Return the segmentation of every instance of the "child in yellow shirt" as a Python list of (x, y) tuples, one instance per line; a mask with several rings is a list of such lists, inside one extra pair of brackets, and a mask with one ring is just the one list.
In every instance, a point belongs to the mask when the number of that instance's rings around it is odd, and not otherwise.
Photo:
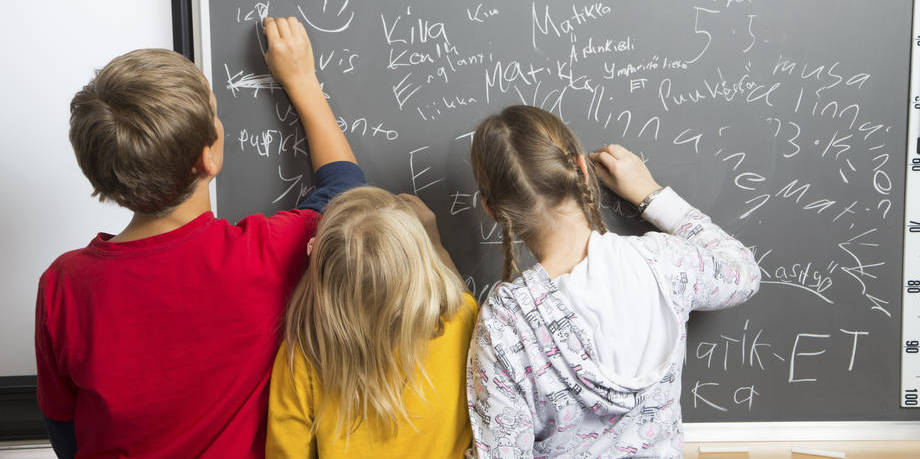
[(456, 268), (441, 243), (433, 213), (414, 195), (395, 196), (379, 188), (361, 187), (342, 194), (329, 204), (316, 236), (308, 245), (309, 267), (294, 293), (286, 315), (285, 340), (277, 354), (271, 380), (266, 450), (267, 457), (418, 457), (462, 458), (472, 439), (466, 398), (465, 361), (478, 310), (475, 300), (465, 289)]

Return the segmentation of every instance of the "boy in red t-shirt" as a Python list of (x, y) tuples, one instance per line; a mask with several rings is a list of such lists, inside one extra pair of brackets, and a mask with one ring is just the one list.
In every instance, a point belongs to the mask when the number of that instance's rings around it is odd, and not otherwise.
[(284, 305), (307, 264), (306, 248), (328, 199), (365, 180), (315, 78), (313, 52), (303, 25), (295, 19), (266, 19), (264, 25), (269, 44), (266, 60), (300, 115), (308, 140), (317, 189), (296, 209), (271, 216), (253, 215), (234, 225), (212, 216), (208, 184), (222, 169), (224, 133), (207, 80), (192, 63), (172, 51), (148, 49), (131, 52), (112, 60), (72, 101), (70, 137), (79, 164), (100, 198), (134, 210), (134, 218), (119, 235), (98, 234), (87, 247), (60, 255), (40, 278), (36, 314), (36, 345), (39, 405), (47, 418), (53, 445), (60, 456), (263, 457), (270, 371), (280, 340)]

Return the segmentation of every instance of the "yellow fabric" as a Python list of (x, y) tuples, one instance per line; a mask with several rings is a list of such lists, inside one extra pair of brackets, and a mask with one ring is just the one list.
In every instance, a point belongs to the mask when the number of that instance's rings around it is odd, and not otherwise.
[(286, 343), (282, 343), (275, 360), (271, 380), (266, 449), (266, 457), (319, 458), (360, 457), (389, 458), (461, 458), (470, 444), (472, 437), (467, 405), (465, 372), (468, 348), (478, 312), (476, 301), (470, 294), (464, 294), (464, 304), (453, 318), (445, 324), (444, 333), (430, 342), (428, 354), (424, 363), (431, 385), (420, 379), (424, 401), (410, 388), (403, 393), (406, 407), (415, 429), (404, 420), (399, 422), (397, 435), (385, 442), (364, 423), (349, 437), (347, 448), (344, 438), (333, 438), (336, 419), (335, 407), (326, 405), (315, 439), (310, 434), (315, 409), (319, 407), (321, 390), (317, 377), (301, 352), (295, 352), (292, 374)]

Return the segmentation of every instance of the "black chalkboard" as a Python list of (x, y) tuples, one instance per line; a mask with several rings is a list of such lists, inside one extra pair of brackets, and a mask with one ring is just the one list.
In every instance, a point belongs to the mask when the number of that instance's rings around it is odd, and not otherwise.
[[(617, 142), (644, 156), (659, 182), (669, 185), (753, 249), (764, 273), (761, 292), (747, 304), (725, 312), (696, 314), (690, 319), (683, 400), (685, 421), (815, 421), (920, 419), (920, 412), (898, 408), (904, 194), (910, 34), (912, 4), (909, 0), (645, 1), (417, 1), (278, 0), (210, 2), (208, 31), (212, 83), (226, 132), (225, 167), (217, 182), (217, 214), (233, 221), (253, 212), (269, 213), (294, 206), (311, 188), (307, 142), (287, 98), (270, 76), (262, 58), (265, 41), (259, 26), (262, 16), (295, 16), (304, 21), (313, 41), (320, 81), (371, 183), (396, 192), (415, 192), (436, 211), (446, 245), (473, 291), (482, 299), (501, 269), (500, 233), (479, 207), (468, 159), (471, 132), (481, 118), (507, 105), (524, 103), (549, 109), (567, 121), (588, 149)], [(604, 201), (607, 223), (620, 233), (640, 233), (651, 228), (631, 215), (635, 211), (608, 195)]]

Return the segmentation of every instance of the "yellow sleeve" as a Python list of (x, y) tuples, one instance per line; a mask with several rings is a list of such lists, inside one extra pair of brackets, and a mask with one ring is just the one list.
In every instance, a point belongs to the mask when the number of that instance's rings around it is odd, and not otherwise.
[(311, 431), (313, 419), (311, 393), (311, 378), (306, 366), (304, 357), (297, 352), (294, 356), (294, 367), (292, 372), (286, 343), (282, 343), (275, 360), (271, 377), (267, 427), (266, 454), (268, 458), (282, 457), (286, 458), (291, 457), (301, 458), (316, 457), (315, 444)]
[(469, 292), (464, 292), (463, 295), (464, 299), (464, 303), (463, 308), (471, 313), (473, 318), (474, 324), (478, 316), (479, 309), (479, 305), (476, 300), (474, 296)]

